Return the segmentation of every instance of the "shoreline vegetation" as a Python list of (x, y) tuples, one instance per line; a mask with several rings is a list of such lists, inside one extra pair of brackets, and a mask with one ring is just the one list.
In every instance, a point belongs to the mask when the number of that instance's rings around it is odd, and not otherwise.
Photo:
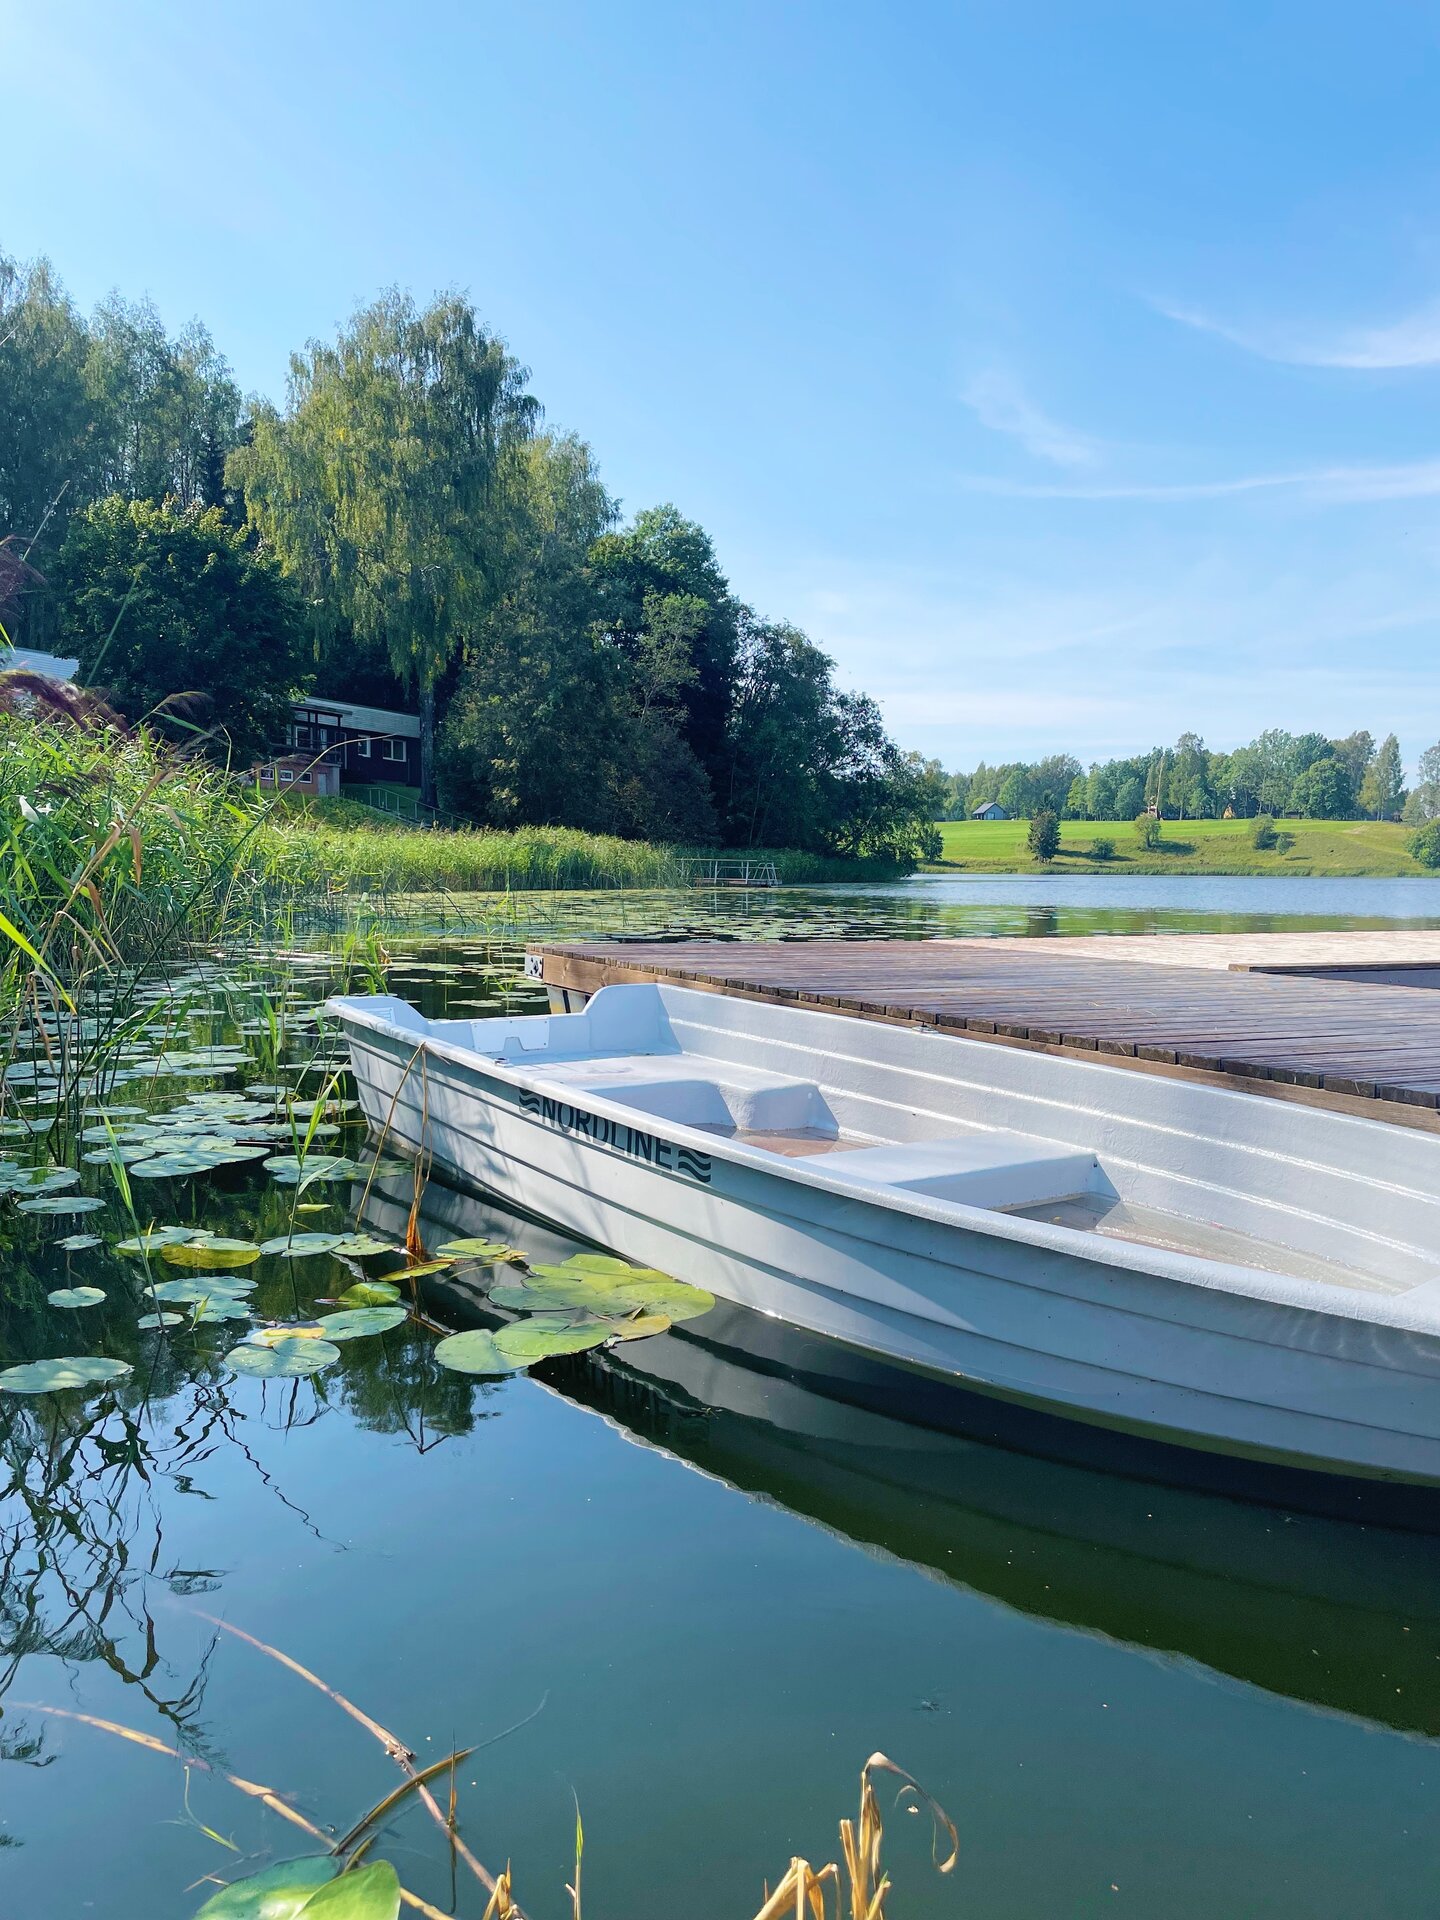
[(1060, 844), (1054, 859), (1043, 863), (1029, 850), (1029, 820), (1004, 821), (945, 821), (940, 823), (941, 857), (922, 866), (925, 873), (963, 875), (1044, 874), (1066, 878), (1087, 875), (1294, 876), (1434, 878), (1436, 874), (1409, 851), (1414, 829), (1395, 821), (1277, 819), (1276, 846), (1256, 846), (1254, 819), (1161, 821), (1155, 845), (1146, 847), (1131, 823), (1067, 820), (1059, 822)]

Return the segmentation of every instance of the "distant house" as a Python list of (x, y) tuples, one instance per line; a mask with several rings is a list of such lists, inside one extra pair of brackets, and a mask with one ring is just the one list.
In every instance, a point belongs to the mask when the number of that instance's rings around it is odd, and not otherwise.
[[(317, 795), (337, 793), (342, 778), (361, 782), (397, 784), (418, 789), (420, 785), (420, 721), (415, 715), (310, 696), (294, 701), (282, 752), (252, 769), (261, 784)], [(6, 656), (3, 664), (24, 667), (64, 682), (73, 680), (79, 661), (26, 649), (16, 649)]]
[(295, 702), (286, 744), (293, 755), (309, 762), (319, 760), (319, 767), (334, 767), (337, 789), (340, 778), (353, 781), (397, 784), (417, 789), (420, 784), (420, 723), (418, 717), (397, 711), (368, 707), (311, 695)]
[(971, 818), (975, 820), (996, 821), (1004, 821), (1010, 818), (1009, 814), (994, 800), (972, 809)]

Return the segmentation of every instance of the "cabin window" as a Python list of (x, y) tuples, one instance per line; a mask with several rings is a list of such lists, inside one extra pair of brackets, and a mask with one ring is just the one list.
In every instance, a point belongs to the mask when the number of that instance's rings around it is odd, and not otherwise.
[(372, 753), (372, 743), (370, 738), (366, 736), (355, 740), (353, 744), (359, 757), (369, 759)]
[(283, 785), (293, 784), (295, 777), (294, 772), (289, 769), (280, 769), (280, 783)]
[(404, 762), (406, 758), (406, 744), (404, 739), (392, 739), (385, 740), (385, 760), (393, 762)]
[(294, 725), (291, 730), (291, 736), (292, 744), (297, 748), (309, 748), (312, 742), (311, 728), (307, 725)]

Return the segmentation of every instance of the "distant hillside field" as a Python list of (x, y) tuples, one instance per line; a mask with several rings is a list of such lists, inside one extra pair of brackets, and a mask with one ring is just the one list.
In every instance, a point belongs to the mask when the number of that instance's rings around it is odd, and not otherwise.
[[(1062, 821), (1061, 851), (1048, 870), (1052, 873), (1149, 873), (1422, 876), (1428, 873), (1408, 852), (1409, 827), (1389, 822), (1276, 820), (1277, 830), (1293, 835), (1295, 845), (1287, 851), (1259, 851), (1251, 843), (1252, 821), (1164, 822), (1162, 848), (1151, 852), (1140, 847), (1132, 823)], [(1027, 850), (1028, 821), (948, 821), (939, 823), (944, 856), (927, 871), (1011, 873), (1042, 871)], [(1089, 856), (1094, 841), (1103, 837), (1114, 842), (1114, 859), (1102, 862)]]

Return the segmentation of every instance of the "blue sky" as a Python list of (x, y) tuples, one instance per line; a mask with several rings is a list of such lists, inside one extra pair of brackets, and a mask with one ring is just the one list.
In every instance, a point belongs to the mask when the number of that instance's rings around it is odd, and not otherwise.
[(896, 736), (955, 765), (1071, 748), (1086, 758), (1139, 749), (1193, 727), (1224, 748), (1265, 727), (1398, 730), (1409, 760), (1440, 734), (1440, 120), (1440, 15), (1415, 4), (1038, 3), (709, 5), (253, 0), (239, 10), (129, 0), (0, 0), (6, 126), (0, 248), (49, 255), (78, 299), (149, 291), (170, 323), (204, 317), (247, 388), (280, 393), (288, 352), (384, 284), (463, 287), (526, 363), (552, 422), (587, 436), (627, 510), (668, 498), (709, 528), (736, 590), (766, 613), (794, 618), (882, 703)]

